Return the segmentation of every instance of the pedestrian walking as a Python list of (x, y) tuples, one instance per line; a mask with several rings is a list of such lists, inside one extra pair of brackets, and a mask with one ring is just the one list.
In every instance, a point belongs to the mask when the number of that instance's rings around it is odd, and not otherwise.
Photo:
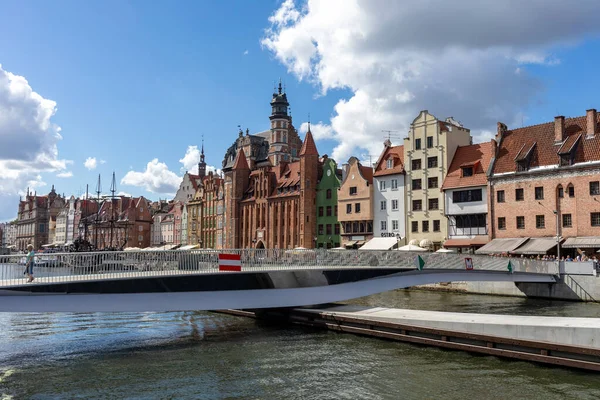
[(31, 282), (34, 280), (33, 271), (35, 253), (33, 249), (33, 245), (29, 244), (27, 247), (28, 252), (26, 258), (26, 268), (24, 274), (28, 276), (28, 278), (27, 282)]

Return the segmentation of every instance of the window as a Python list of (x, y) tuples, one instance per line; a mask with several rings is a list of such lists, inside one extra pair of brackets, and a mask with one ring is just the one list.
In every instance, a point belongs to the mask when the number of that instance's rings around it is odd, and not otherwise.
[(324, 229), (323, 224), (319, 224), (318, 227), (318, 235), (323, 235), (324, 230), (322, 229)]
[(438, 160), (437, 156), (433, 156), (435, 157), (428, 157), (428, 168), (434, 168), (438, 167)]
[[(335, 235), (339, 235), (340, 233), (340, 226), (339, 224), (335, 224), (334, 227), (334, 231)], [(340, 246), (335, 246), (338, 247)]]
[(500, 203), (504, 203), (505, 201), (505, 194), (504, 190), (501, 190), (497, 191), (497, 202)]
[(138, 228), (139, 232), (142, 232), (143, 231), (143, 227), (141, 224)]
[(439, 207), (439, 200), (436, 198), (432, 198), (428, 199), (428, 209), (431, 210), (437, 210)]
[(384, 231), (388, 230), (387, 229), (387, 221), (380, 221), (381, 230)]
[(541, 229), (545, 228), (545, 219), (544, 215), (536, 215), (536, 229)]
[(439, 232), (440, 230), (440, 220), (434, 220), (433, 223), (433, 231), (435, 232)]
[(518, 216), (517, 215), (516, 220), (517, 229), (525, 229), (525, 217), (523, 216)]
[(391, 182), (391, 189), (393, 190), (397, 189), (398, 185), (397, 179), (392, 179)]
[(433, 188), (437, 188), (438, 186), (438, 178), (436, 177), (431, 177), (429, 178), (428, 179), (428, 187), (429, 189)]
[(567, 191), (570, 198), (574, 197), (574, 186), (571, 184), (569, 184), (567, 188)]
[(381, 191), (385, 191), (386, 189), (386, 181), (383, 181), (383, 180), (379, 182), (380, 184), (380, 189)]
[(412, 182), (412, 189), (414, 190), (418, 190), (422, 188), (421, 179), (413, 179)]
[(498, 229), (501, 230), (505, 230), (506, 228), (506, 221), (505, 217), (498, 217)]
[(397, 230), (399, 229), (399, 221), (397, 220), (392, 220), (392, 230), (396, 231)]
[(560, 198), (564, 198), (564, 191), (563, 187), (559, 185), (558, 190), (558, 197)]
[(415, 211), (422, 211), (422, 200), (412, 200), (412, 210)]
[(564, 228), (568, 228), (572, 227), (572, 215), (570, 214), (563, 214), (562, 217), (562, 224)]
[(523, 201), (524, 199), (524, 190), (523, 188), (519, 188), (515, 190), (515, 200), (518, 201)]
[(361, 204), (359, 203), (355, 203), (355, 213), (360, 213), (361, 208)]
[(429, 136), (426, 138), (426, 142), (427, 148), (432, 148), (433, 146), (433, 136)]
[(453, 202), (456, 203), (469, 202), (482, 201), (482, 189), (472, 189), (470, 190), (462, 190), (453, 192)]
[(141, 235), (138, 236), (138, 241), (143, 241), (143, 236)]
[(387, 202), (388, 201), (384, 200), (380, 202), (380, 209), (381, 211), (385, 211), (387, 208)]
[(422, 221), (422, 232), (429, 232), (429, 221)]
[(592, 181), (594, 182), (590, 182), (589, 187), (590, 185), (590, 195), (600, 195), (600, 181)]
[(347, 204), (346, 209), (346, 213), (348, 214), (352, 213), (352, 206), (351, 204)]
[(415, 159), (411, 161), (412, 170), (421, 170), (421, 159)]
[(356, 195), (357, 193), (357, 187), (350, 187), (349, 190), (349, 194), (352, 195)]
[(324, 207), (320, 206), (318, 209), (318, 215), (319, 217), (323, 217), (324, 213)]
[(327, 235), (331, 235), (332, 233), (332, 224), (327, 224), (326, 227), (326, 233)]
[(327, 206), (326, 209), (326, 216), (330, 217), (331, 215), (332, 217), (332, 206)]
[(600, 225), (600, 212), (593, 212), (595, 213), (591, 213), (591, 226), (595, 227), (599, 227)]
[(326, 199), (331, 199), (332, 197), (332, 191), (331, 189), (327, 189), (326, 194)]
[(468, 177), (473, 176), (473, 167), (463, 167), (462, 170), (462, 176), (464, 177)]
[(337, 218), (338, 214), (338, 207), (336, 204), (334, 207), (334, 216), (336, 216)]
[(544, 192), (543, 187), (535, 187), (535, 198), (536, 200), (540, 200), (544, 199)]
[(386, 168), (388, 169), (392, 169), (393, 167), (393, 158), (392, 160), (391, 158), (386, 161)]
[(415, 150), (420, 150), (421, 148), (421, 139), (415, 139)]
[(396, 211), (397, 209), (398, 211), (398, 200), (392, 200), (392, 210)]
[(418, 221), (412, 221), (411, 224), (411, 232), (416, 233), (414, 232), (418, 232)]

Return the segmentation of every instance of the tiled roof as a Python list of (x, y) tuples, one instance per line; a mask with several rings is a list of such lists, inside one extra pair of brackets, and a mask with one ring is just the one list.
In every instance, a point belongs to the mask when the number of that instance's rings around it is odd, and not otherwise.
[(249, 169), (249, 168), (245, 154), (242, 150), (243, 149), (239, 149), (233, 166), (232, 168), (235, 169)]
[[(398, 146), (394, 146), (386, 147), (383, 153), (380, 157), (375, 169), (374, 176), (376, 177), (404, 173), (404, 148), (403, 144)], [(393, 168), (389, 169), (387, 167), (387, 160), (391, 157), (394, 159)]]
[(373, 168), (371, 167), (363, 166), (361, 165), (359, 166), (361, 174), (364, 179), (371, 184), (373, 183)]
[[(486, 172), (489, 166), (492, 155), (492, 151), (493, 147), (491, 142), (463, 146), (458, 147), (455, 153), (447, 175), (442, 186), (442, 190), (455, 188), (479, 186), (487, 184)], [(467, 166), (474, 166), (473, 175), (468, 177), (462, 177), (462, 168)]]
[(312, 134), (310, 130), (309, 129), (305, 136), (304, 142), (303, 144), (299, 155), (301, 156), (306, 155), (318, 155), (318, 152)]
[(576, 142), (577, 137), (581, 134), (582, 136), (576, 148), (574, 163), (594, 161), (600, 161), (600, 134), (597, 126), (600, 120), (600, 112), (596, 117), (596, 135), (592, 138), (586, 138), (587, 127), (586, 116), (564, 119), (565, 141), (559, 145), (555, 144), (555, 125), (554, 121), (542, 124), (517, 129), (509, 130), (502, 134), (502, 138), (497, 154), (493, 173), (497, 174), (517, 171), (515, 161), (523, 146), (532, 141), (537, 142), (530, 161), (529, 168), (559, 165), (558, 153), (562, 146), (563, 151), (568, 147), (572, 147)]

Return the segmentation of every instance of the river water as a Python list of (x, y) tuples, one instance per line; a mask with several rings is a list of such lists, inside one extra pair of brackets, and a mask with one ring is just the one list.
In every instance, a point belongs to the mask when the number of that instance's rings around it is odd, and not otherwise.
[[(600, 399), (600, 374), (596, 374), (489, 357), (298, 327), (283, 326), (244, 318), (205, 312), (172, 313), (0, 314), (0, 399), (223, 399), (515, 399)], [(600, 305), (516, 298), (399, 290), (356, 300), (351, 303), (366, 305), (430, 310), (559, 316), (600, 317)]]

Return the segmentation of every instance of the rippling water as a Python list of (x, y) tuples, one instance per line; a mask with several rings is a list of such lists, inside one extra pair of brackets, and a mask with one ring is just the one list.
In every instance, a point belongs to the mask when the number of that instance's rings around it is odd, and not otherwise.
[[(330, 399), (507, 399), (600, 399), (600, 375), (464, 353), (296, 327), (283, 326), (213, 313), (187, 312), (183, 313), (79, 314), (0, 314), (0, 398), (65, 399), (79, 398), (106, 399)], [(586, 316), (600, 316), (599, 305), (512, 298), (409, 291), (395, 291), (353, 301), (365, 305), (492, 313)]]

